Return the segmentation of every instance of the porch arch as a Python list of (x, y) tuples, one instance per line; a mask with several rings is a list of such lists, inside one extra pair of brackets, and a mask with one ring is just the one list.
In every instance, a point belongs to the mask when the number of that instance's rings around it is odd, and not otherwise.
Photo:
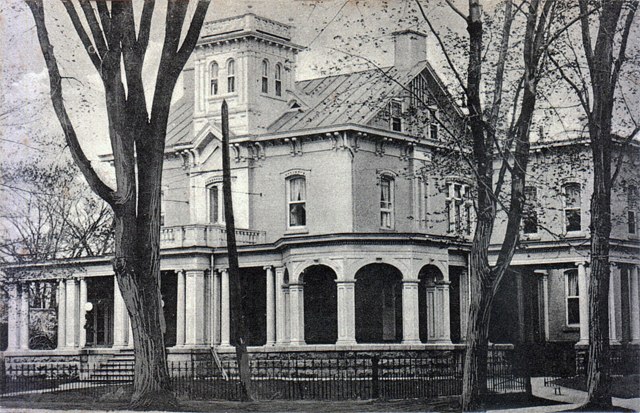
[(402, 272), (397, 268), (388, 264), (375, 263), (366, 265), (358, 270), (355, 275), (356, 283), (355, 289), (356, 341), (360, 343), (371, 343), (400, 342), (403, 336), (402, 331)]
[(418, 291), (419, 297), (418, 301), (419, 309), (419, 331), (420, 341), (424, 343), (435, 343), (450, 342), (449, 297), (449, 283), (445, 278), (441, 270), (435, 265), (429, 264), (422, 267), (418, 275)]
[(304, 335), (306, 344), (335, 344), (337, 337), (337, 288), (336, 284), (337, 274), (333, 269), (325, 265), (313, 265), (304, 269), (300, 274), (300, 280), (304, 285)]

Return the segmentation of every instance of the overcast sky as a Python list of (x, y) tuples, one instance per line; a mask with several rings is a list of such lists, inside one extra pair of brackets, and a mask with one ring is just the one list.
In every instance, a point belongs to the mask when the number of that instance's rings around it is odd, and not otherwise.
[[(413, 0), (213, 0), (210, 6), (207, 20), (214, 20), (250, 12), (294, 26), (293, 41), (306, 49), (298, 55), (298, 79), (366, 68), (367, 62), (357, 57), (341, 54), (340, 51), (367, 57), (381, 66), (392, 65), (393, 55), (392, 31), (409, 28), (427, 30)], [(0, 86), (3, 110), (11, 109), (9, 114), (0, 118), (0, 149), (6, 158), (18, 158), (32, 154), (33, 138), (38, 135), (62, 137), (48, 97), (48, 78), (37, 40), (32, 17), (21, 0), (3, 0), (0, 10), (0, 63), (1, 67)], [(70, 114), (84, 147), (91, 157), (109, 152), (103, 92), (99, 78), (81, 46), (59, 1), (48, 1), (59, 8), (47, 9), (49, 28), (63, 76), (74, 78), (66, 81), (64, 94)], [(464, 36), (466, 32), (465, 22), (457, 15), (434, 0), (420, 0), (440, 31), (451, 30)], [(162, 29), (164, 2), (159, 0), (154, 17), (155, 22), (151, 45), (145, 63), (146, 80), (154, 79), (163, 33)], [(447, 83), (453, 82), (443, 68), (442, 58), (433, 36), (428, 32), (428, 58)], [(463, 10), (467, 2), (456, 0)], [(152, 91), (153, 83), (147, 82), (146, 88)], [(487, 9), (496, 2), (488, 1)]]

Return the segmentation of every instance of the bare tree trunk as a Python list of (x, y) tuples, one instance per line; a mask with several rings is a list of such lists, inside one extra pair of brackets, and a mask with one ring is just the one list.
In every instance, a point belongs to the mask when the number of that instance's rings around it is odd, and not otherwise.
[(236, 357), (239, 369), (242, 389), (242, 401), (252, 400), (250, 363), (246, 343), (246, 326), (243, 305), (243, 292), (239, 269), (238, 256), (235, 233), (235, 224), (233, 210), (230, 169), (229, 142), (228, 107), (226, 101), (223, 101), (221, 109), (222, 113), (223, 181), (223, 190), (227, 239), (227, 247), (229, 266), (229, 272), (234, 300), (231, 311), (232, 317), (232, 322), (236, 326), (234, 340), (236, 351)]

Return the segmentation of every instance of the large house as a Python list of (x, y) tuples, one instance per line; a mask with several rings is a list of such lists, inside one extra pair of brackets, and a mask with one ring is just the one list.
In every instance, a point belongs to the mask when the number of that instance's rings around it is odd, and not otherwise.
[[(292, 41), (290, 26), (251, 14), (205, 23), (197, 48), (183, 73), (183, 94), (174, 105), (169, 122), (163, 176), (161, 250), (161, 281), (169, 358), (178, 359), (215, 346), (220, 353), (231, 351), (231, 300), (242, 300), (249, 328), (248, 343), (252, 351), (298, 351), (451, 349), (464, 344), (469, 297), (469, 253), (473, 224), (473, 176), (458, 156), (467, 144), (462, 112), (427, 60), (425, 34), (411, 30), (396, 32), (394, 66), (300, 81), (296, 80), (296, 54), (302, 49)], [(586, 295), (589, 273), (589, 245), (590, 149), (584, 140), (541, 141), (533, 146), (521, 245), (496, 300), (491, 331), (492, 342), (560, 342), (585, 344), (588, 339)], [(108, 257), (93, 257), (56, 262), (3, 267), (4, 272), (18, 281), (10, 285), (9, 330), (5, 357), (11, 360), (51, 360), (80, 362), (82, 356), (112, 353), (132, 345), (129, 321)], [(625, 159), (615, 189), (610, 314), (612, 343), (640, 344), (638, 207), (638, 145), (617, 153)], [(222, 190), (220, 105), (224, 99), (229, 105), (232, 152), (232, 190), (244, 297), (230, 295)], [(57, 336), (49, 340), (49, 349), (41, 349), (42, 337), (30, 337), (29, 325), (45, 312), (57, 323)]]

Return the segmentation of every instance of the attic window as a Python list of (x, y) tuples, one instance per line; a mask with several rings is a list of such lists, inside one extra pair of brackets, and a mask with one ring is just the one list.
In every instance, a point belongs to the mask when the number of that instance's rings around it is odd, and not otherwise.
[(390, 127), (392, 131), (402, 131), (402, 102), (400, 101), (392, 100), (390, 103)]

